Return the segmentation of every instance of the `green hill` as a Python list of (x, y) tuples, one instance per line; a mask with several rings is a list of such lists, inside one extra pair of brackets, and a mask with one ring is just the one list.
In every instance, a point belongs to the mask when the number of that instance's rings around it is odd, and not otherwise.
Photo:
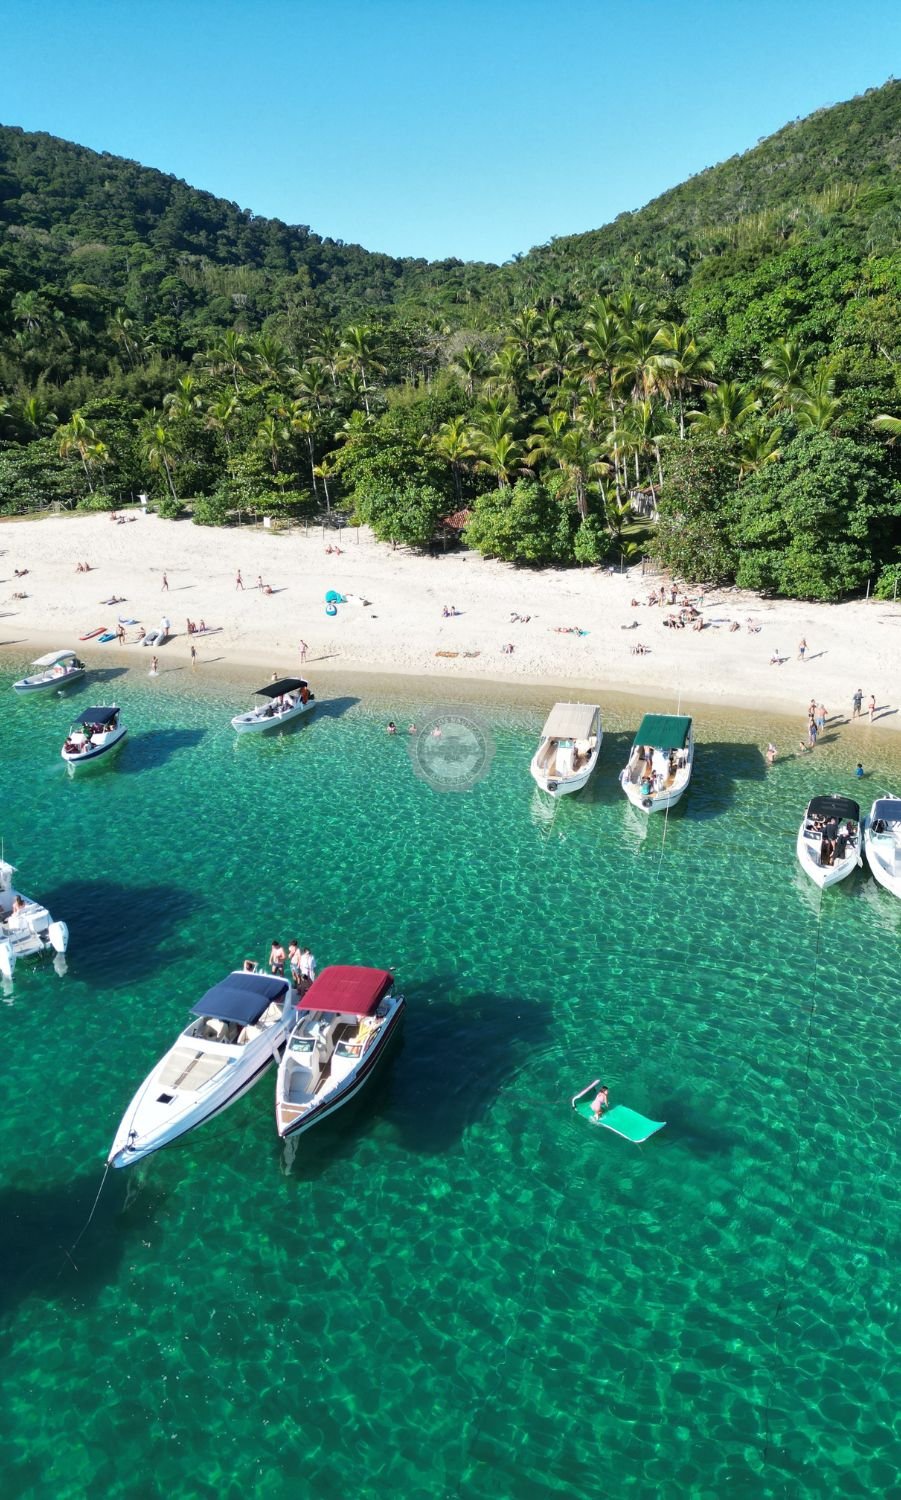
[[(625, 542), (630, 505), (660, 510), (657, 555), (687, 576), (735, 577), (763, 588), (833, 597), (898, 560), (897, 427), (901, 352), (901, 85), (893, 81), (854, 100), (819, 111), (594, 232), (554, 240), (503, 266), (392, 258), (261, 217), (155, 170), (41, 134), (0, 126), (0, 509), (16, 510), (35, 499), (95, 504), (154, 486), (176, 510), (185, 493), (199, 499), (194, 519), (211, 521), (262, 508), (290, 513), (341, 499), (392, 540), (427, 541), (437, 515), (465, 504), (475, 511), (468, 538), (482, 549), (520, 561), (594, 561)], [(813, 513), (801, 490), (813, 473), (844, 476), (845, 499)], [(811, 534), (795, 546), (802, 514)]]

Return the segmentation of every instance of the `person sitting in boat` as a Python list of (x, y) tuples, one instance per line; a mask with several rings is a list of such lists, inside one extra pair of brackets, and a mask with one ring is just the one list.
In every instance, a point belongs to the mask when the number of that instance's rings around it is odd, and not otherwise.
[(827, 866), (833, 864), (834, 854), (834, 845), (833, 841), (824, 835), (821, 842), (820, 855), (820, 866)]
[(652, 776), (645, 775), (641, 781), (640, 786), (640, 792), (643, 798), (648, 798), (651, 796), (653, 789), (653, 780)]
[(23, 897), (19, 894), (15, 895), (12, 905), (12, 912), (15, 914), (22, 912), (26, 909), (27, 903)]
[(605, 1086), (601, 1086), (592, 1103), (591, 1108), (593, 1114), (596, 1120), (600, 1119), (602, 1113), (609, 1108), (609, 1089)]
[(837, 834), (834, 845), (833, 862), (840, 862), (845, 858), (847, 851), (848, 839), (848, 835), (846, 831), (842, 830)]
[(304, 706), (308, 703), (311, 695), (308, 686), (304, 685), (300, 692), (300, 701)]

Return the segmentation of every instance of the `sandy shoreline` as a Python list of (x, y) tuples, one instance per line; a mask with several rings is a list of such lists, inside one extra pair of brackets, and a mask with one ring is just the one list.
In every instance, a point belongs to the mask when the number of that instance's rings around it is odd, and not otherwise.
[[(0, 523), (0, 647), (7, 658), (23, 661), (54, 647), (76, 647), (91, 665), (150, 667), (148, 649), (78, 639), (99, 625), (114, 628), (120, 613), (154, 629), (165, 612), (175, 635), (160, 652), (160, 665), (188, 665), (192, 640), (197, 650), (197, 672), (252, 686), (255, 678), (302, 671), (313, 683), (353, 676), (429, 678), (436, 692), (475, 691), (477, 684), (527, 688), (549, 687), (584, 696), (610, 690), (659, 706), (704, 704), (792, 716), (803, 724), (811, 697), (846, 718), (856, 687), (880, 706), (871, 732), (900, 729), (898, 656), (901, 645), (901, 605), (871, 601), (829, 605), (767, 600), (730, 590), (711, 592), (701, 605), (704, 630), (664, 628), (670, 609), (646, 603), (657, 581), (636, 569), (622, 576), (591, 570), (528, 572), (462, 552), (426, 557), (378, 544), (365, 531), (269, 533), (262, 528), (212, 529), (140, 515), (123, 526), (102, 514)], [(335, 617), (325, 615), (326, 590), (363, 597), (366, 605), (341, 604)], [(216, 634), (189, 637), (186, 618), (217, 627)], [(258, 576), (274, 590), (268, 596), (255, 587)], [(797, 659), (800, 640), (808, 641), (807, 660)], [(124, 604), (103, 606), (112, 595), (124, 596)], [(75, 571), (78, 560), (92, 564), (88, 574)], [(460, 611), (450, 619), (441, 614), (445, 604)], [(578, 627), (582, 634), (560, 633), (556, 627)], [(307, 642), (306, 661), (301, 665), (300, 640)], [(639, 641), (648, 654), (632, 654)], [(239, 567), (245, 588), (235, 587)]]

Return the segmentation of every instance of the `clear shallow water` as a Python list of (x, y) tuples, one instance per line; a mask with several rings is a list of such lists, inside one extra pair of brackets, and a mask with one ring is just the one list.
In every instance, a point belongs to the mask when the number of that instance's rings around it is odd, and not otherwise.
[[(236, 704), (186, 678), (174, 694), (130, 672), (98, 694), (116, 692), (132, 732), (115, 765), (70, 781), (57, 754), (69, 717), (94, 694), (25, 704), (4, 692), (0, 732), (2, 834), (23, 886), (71, 924), (69, 973), (18, 967), (14, 994), (1, 1009), (6, 1084), (0, 1126), (0, 1327), (4, 1356), (4, 1496), (373, 1496), (593, 1496), (601, 1489), (652, 1496), (889, 1494), (898, 1482), (898, 1366), (897, 977), (901, 906), (862, 873), (822, 898), (796, 872), (793, 840), (804, 800), (816, 790), (871, 797), (901, 780), (883, 739), (847, 729), (809, 756), (763, 768), (767, 723), (701, 712), (694, 783), (669, 822), (639, 819), (615, 785), (638, 712), (608, 714), (601, 763), (587, 793), (548, 809), (527, 776), (542, 709), (505, 707), (492, 724), (497, 748), (489, 776), (467, 795), (438, 795), (412, 773), (406, 737), (387, 738), (383, 724), (426, 712), (410, 686), (389, 701), (346, 693), (280, 739), (236, 741), (226, 723)], [(92, 1224), (69, 1257), (94, 1201), (112, 1134), (128, 1098), (204, 989), (249, 954), (263, 958), (274, 935), (310, 941), (321, 960), (393, 965), (409, 1002), (404, 1042), (360, 1101), (286, 1151), (273, 1132), (272, 1075), (218, 1120), (105, 1186)], [(569, 1095), (601, 1073), (617, 1099), (669, 1124), (643, 1149), (584, 1125), (569, 1108)], [(861, 754), (871, 773), (861, 788), (850, 773)]]

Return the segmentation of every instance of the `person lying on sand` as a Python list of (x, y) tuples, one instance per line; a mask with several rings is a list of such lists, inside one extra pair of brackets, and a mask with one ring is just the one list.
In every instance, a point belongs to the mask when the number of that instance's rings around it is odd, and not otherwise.
[(14, 576), (18, 578), (22, 577), (27, 576), (30, 570), (28, 568), (22, 569), (14, 569)]

